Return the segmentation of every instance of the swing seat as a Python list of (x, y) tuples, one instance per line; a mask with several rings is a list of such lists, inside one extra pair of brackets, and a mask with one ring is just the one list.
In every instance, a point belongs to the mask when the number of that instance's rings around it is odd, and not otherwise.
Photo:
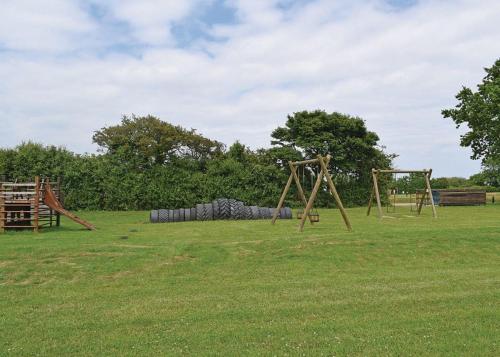
[[(317, 212), (312, 212), (312, 210), (309, 214), (309, 216), (312, 222), (319, 222), (319, 213)], [(303, 210), (297, 210), (296, 214), (297, 218), (298, 219), (302, 219), (304, 212)]]
[(319, 222), (319, 214), (317, 213), (310, 213), (309, 216), (312, 222)]

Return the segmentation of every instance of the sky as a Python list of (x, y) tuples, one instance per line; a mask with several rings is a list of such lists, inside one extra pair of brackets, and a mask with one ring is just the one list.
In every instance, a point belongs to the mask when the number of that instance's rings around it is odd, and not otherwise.
[(456, 105), (455, 96), (463, 85), (474, 88), (484, 77), (484, 67), (490, 67), (500, 55), (500, 1), (420, 0), (69, 0), (0, 0), (0, 147), (13, 147), (26, 140), (62, 146), (79, 153), (97, 151), (91, 139), (94, 131), (120, 122), (122, 115), (155, 115), (163, 120), (189, 128), (229, 145), (237, 140), (252, 148), (269, 147), (271, 131), (286, 122), (287, 115), (304, 110), (336, 111), (363, 118), (369, 130), (376, 132), (387, 152), (399, 154), (394, 166), (403, 169), (433, 168), (435, 176), (468, 176), (480, 171), (480, 163), (470, 159), (470, 150), (459, 146), (460, 136), (466, 128), (456, 129), (452, 120), (442, 118), (441, 110)]

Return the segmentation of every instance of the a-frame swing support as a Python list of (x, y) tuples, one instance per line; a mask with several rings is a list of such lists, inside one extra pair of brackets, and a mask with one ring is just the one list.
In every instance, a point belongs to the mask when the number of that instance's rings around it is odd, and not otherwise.
[(420, 214), (426, 195), (429, 195), (429, 197), (431, 204), (434, 219), (437, 218), (437, 213), (432, 195), (432, 191), (430, 183), (430, 179), (432, 174), (432, 169), (426, 170), (406, 170), (384, 169), (383, 170), (377, 169), (372, 169), (372, 174), (373, 184), (371, 193), (368, 205), (367, 216), (370, 215), (373, 199), (375, 198), (377, 204), (378, 214), (379, 219), (384, 218), (383, 213), (378, 184), (378, 180), (379, 174), (384, 174), (388, 173), (391, 174), (398, 173), (409, 174), (413, 173), (422, 174), (424, 178), (426, 189), (420, 200), (418, 203), (417, 214)]
[[(316, 159), (307, 160), (294, 162), (290, 161), (289, 164), (291, 173), (279, 201), (277, 208), (274, 213), (272, 219), (272, 224), (274, 224), (284, 203), (287, 194), (293, 181), (295, 182), (300, 197), (305, 206), (305, 208), (299, 227), (299, 231), (302, 232), (304, 228), (305, 220), (309, 219), (310, 223), (314, 224), (310, 217), (310, 213), (322, 183), (325, 177), (330, 192), (334, 198), (337, 205), (340, 211), (345, 224), (348, 230), (351, 231), (352, 229), (350, 222), (327, 168), (331, 158), (330, 154), (325, 157), (318, 155)], [(309, 200), (307, 200), (301, 185), (297, 172), (297, 168), (300, 166), (307, 165), (310, 164), (317, 164), (321, 167)]]

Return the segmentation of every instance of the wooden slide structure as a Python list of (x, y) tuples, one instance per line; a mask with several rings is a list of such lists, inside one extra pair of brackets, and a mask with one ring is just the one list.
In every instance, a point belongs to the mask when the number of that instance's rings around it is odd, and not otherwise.
[(43, 198), (43, 202), (50, 208), (55, 211), (67, 217), (77, 223), (81, 224), (89, 230), (95, 230), (95, 226), (88, 222), (82, 219), (65, 209), (57, 198), (54, 192), (51, 188), (50, 184), (47, 180), (44, 184)]

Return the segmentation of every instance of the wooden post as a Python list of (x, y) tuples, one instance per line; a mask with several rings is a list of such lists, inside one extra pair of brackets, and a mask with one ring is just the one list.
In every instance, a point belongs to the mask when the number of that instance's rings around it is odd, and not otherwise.
[(331, 178), (328, 172), (328, 164), (331, 158), (330, 154), (327, 157), (326, 164), (321, 155), (318, 155), (319, 162), (326, 178), (328, 185), (330, 189), (330, 193), (334, 196), (336, 203), (340, 211), (343, 218), (344, 222), (347, 227), (349, 231), (352, 231), (352, 227), (349, 220), (346, 212), (341, 201), (332, 179)]
[(370, 214), (371, 208), (374, 196), (374, 187), (372, 184), (372, 187), (370, 197), (368, 204), (367, 215), (368, 217)]
[(381, 203), (379, 190), (378, 185), (378, 177), (377, 170), (373, 169), (372, 170), (373, 185), (374, 189), (377, 203), (378, 213), (379, 219), (382, 219), (383, 215)]
[(0, 181), (0, 233), (2, 233), (4, 232), (4, 228), (6, 217), (7, 217), (5, 204), (5, 200), (3, 192), (3, 185)]
[(433, 213), (433, 217), (436, 218), (437, 218), (437, 214), (433, 198), (432, 191), (430, 183), (430, 178), (432, 173), (432, 169), (430, 169), (428, 173), (424, 174), (426, 183), (427, 190), (429, 191), (431, 205)]
[(39, 211), (40, 191), (40, 177), (36, 175), (35, 180), (35, 194), (33, 199), (34, 219), (32, 224), (34, 225), (33, 230), (36, 232), (40, 231), (39, 230)]
[(323, 178), (323, 171), (321, 170), (318, 176), (312, 192), (308, 202), (302, 216), (299, 226), (299, 231), (302, 232), (306, 218), (307, 217), (309, 217), (309, 213), (311, 209), (316, 198), (317, 193), (321, 185), (321, 182)]
[(420, 215), (422, 207), (426, 197), (427, 193), (427, 189), (424, 189), (419, 203), (417, 209), (417, 214)]
[[(62, 204), (64, 205), (64, 202), (63, 197), (61, 191), (61, 178), (59, 175), (57, 178), (57, 192), (58, 196), (57, 197), (61, 203)], [(60, 213), (58, 212), (56, 212), (56, 226), (59, 227), (60, 225)], [(51, 212), (52, 214), (52, 210), (51, 208)]]
[[(290, 169), (294, 178), (294, 180), (296, 184), (299, 195), (301, 199), (304, 204), (304, 207), (306, 207), (308, 202), (301, 185), (300, 180), (297, 174), (297, 168), (293, 163), (289, 162)], [(312, 220), (308, 215), (310, 223), (313, 224)]]
[(293, 173), (291, 173), (288, 180), (284, 190), (281, 196), (277, 207), (273, 215), (271, 224), (274, 224), (280, 212), (280, 210), (283, 204), (287, 194), (289, 190), (294, 176), (293, 177)]

